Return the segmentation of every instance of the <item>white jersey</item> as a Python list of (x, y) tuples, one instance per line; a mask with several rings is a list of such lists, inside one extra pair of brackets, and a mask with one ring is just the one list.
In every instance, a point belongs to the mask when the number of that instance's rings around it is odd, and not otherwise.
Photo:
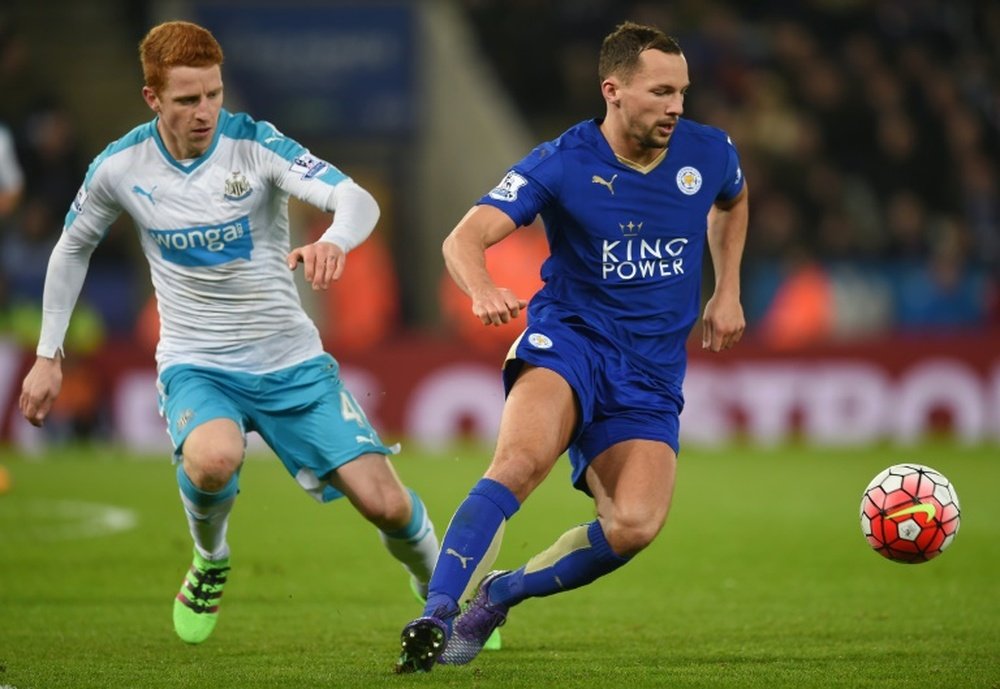
[[(279, 133), (271, 124), (222, 110), (214, 140), (205, 154), (191, 161), (177, 161), (166, 150), (153, 121), (140, 126), (107, 147), (91, 164), (84, 182), (66, 218), (60, 253), (89, 255), (122, 211), (133, 218), (148, 262), (159, 308), (161, 331), (156, 356), (159, 370), (181, 363), (261, 374), (296, 364), (323, 352), (318, 331), (303, 309), (285, 257), (290, 249), (287, 204), (289, 193), (327, 212), (335, 209), (334, 187), (350, 179), (334, 166), (311, 155), (304, 147)], [(60, 328), (79, 292), (62, 296), (58, 284), (51, 264), (46, 282), (46, 314), (38, 353), (51, 356), (53, 348), (60, 347), (65, 330)]]

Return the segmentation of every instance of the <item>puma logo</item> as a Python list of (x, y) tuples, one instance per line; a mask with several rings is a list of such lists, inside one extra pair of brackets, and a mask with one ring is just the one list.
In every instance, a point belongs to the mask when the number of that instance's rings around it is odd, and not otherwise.
[(465, 557), (453, 549), (449, 547), (445, 552), (445, 554), (454, 556), (454, 557), (458, 558), (462, 565), (463, 570), (467, 569), (467, 563), (473, 559), (472, 557)]
[(153, 197), (153, 193), (157, 187), (154, 185), (149, 192), (137, 185), (133, 185), (132, 192), (139, 195), (144, 196), (148, 198), (152, 205), (156, 205), (155, 199)]
[(592, 182), (607, 187), (607, 188), (613, 196), (614, 194), (613, 184), (618, 175), (616, 174), (611, 177), (611, 180), (606, 180), (602, 177), (598, 175), (592, 175)]

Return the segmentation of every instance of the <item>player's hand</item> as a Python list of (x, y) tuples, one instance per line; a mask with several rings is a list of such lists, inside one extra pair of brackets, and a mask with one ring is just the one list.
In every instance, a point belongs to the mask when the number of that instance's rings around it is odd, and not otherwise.
[(326, 290), (331, 282), (337, 280), (342, 275), (346, 262), (346, 255), (343, 249), (335, 243), (324, 241), (318, 241), (292, 250), (287, 256), (286, 261), (290, 270), (294, 270), (300, 261), (304, 266), (305, 276), (306, 281), (311, 283), (313, 290)]
[(62, 380), (61, 357), (57, 354), (55, 358), (38, 357), (23, 382), (21, 394), (19, 400), (19, 408), (24, 417), (34, 426), (41, 427), (61, 389)]
[(737, 298), (728, 298), (714, 295), (706, 304), (703, 318), (702, 341), (702, 348), (717, 352), (730, 348), (740, 341), (746, 326), (743, 310)]
[(506, 288), (489, 288), (472, 293), (472, 309), (477, 318), (485, 325), (500, 326), (519, 316), (520, 312), (527, 307), (527, 301), (519, 298), (510, 290)]

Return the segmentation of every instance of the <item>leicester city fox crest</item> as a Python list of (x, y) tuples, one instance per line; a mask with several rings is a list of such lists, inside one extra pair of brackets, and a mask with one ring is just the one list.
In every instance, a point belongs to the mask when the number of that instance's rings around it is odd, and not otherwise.
[(235, 171), (225, 180), (224, 187), (224, 197), (229, 200), (241, 200), (252, 194), (252, 189), (248, 180), (240, 171)]

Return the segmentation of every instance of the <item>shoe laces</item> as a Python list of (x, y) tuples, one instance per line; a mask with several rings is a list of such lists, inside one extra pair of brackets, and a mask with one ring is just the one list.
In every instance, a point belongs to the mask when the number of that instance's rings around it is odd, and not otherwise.
[(190, 577), (187, 581), (186, 587), (190, 592), (193, 600), (190, 602), (206, 607), (212, 604), (213, 600), (221, 597), (221, 590), (226, 582), (230, 566), (213, 566), (202, 569), (192, 564), (190, 571), (194, 580), (193, 585)]
[(507, 606), (491, 603), (488, 594), (488, 586), (477, 594), (478, 600), (474, 600), (470, 606), (471, 613), (468, 617), (469, 624), (476, 636), (487, 636), (496, 628), (504, 624), (507, 616)]

